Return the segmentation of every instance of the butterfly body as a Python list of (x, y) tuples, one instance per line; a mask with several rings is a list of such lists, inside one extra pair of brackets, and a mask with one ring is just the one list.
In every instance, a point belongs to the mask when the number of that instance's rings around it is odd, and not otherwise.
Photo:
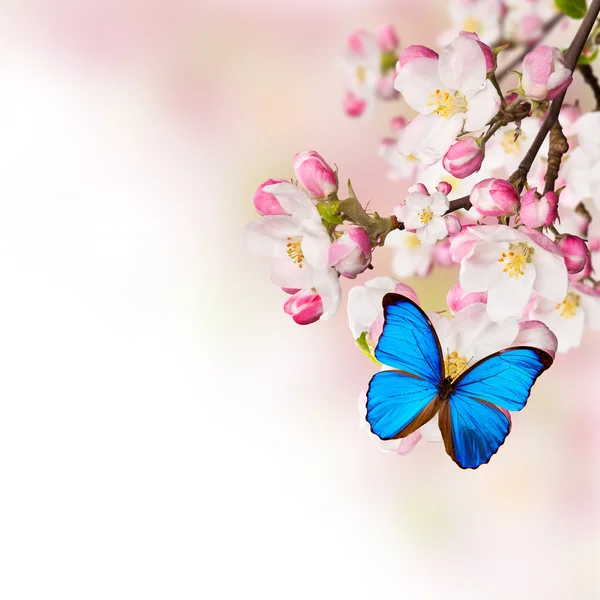
[(403, 438), (414, 432), (437, 415), (440, 429), (447, 453), (462, 468), (475, 468), (487, 462), (503, 443), (511, 428), (509, 410), (521, 410), (526, 402), (533, 384), (539, 375), (552, 364), (552, 357), (540, 349), (528, 347), (515, 347), (503, 350), (481, 360), (468, 369), (452, 376), (447, 373), (438, 337), (427, 315), (412, 300), (397, 294), (387, 294), (383, 301), (385, 324), (374, 355), (380, 362), (393, 368), (376, 374), (371, 380), (367, 394), (367, 419), (374, 434), (385, 440)]

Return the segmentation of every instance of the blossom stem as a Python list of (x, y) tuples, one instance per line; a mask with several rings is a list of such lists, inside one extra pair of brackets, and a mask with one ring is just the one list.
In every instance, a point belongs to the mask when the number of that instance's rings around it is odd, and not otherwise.
[(592, 65), (579, 65), (578, 69), (586, 83), (589, 85), (594, 94), (596, 105), (595, 111), (600, 111), (600, 84), (591, 66)]
[[(509, 180), (516, 185), (519, 191), (524, 187), (528, 173), (545, 139), (557, 120), (566, 95), (566, 90), (553, 101), (541, 127), (532, 144), (516, 171), (512, 174)], [(568, 49), (565, 54), (565, 66), (572, 71), (576, 68), (577, 62), (582, 52), (600, 11), (600, 0), (593, 0), (590, 7)]]

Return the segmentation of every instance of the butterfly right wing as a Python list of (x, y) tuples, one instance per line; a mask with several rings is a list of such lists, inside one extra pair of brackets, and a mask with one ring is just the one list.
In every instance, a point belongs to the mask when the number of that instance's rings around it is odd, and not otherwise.
[(383, 300), (384, 314), (384, 327), (375, 352), (378, 361), (395, 369), (378, 373), (370, 381), (367, 396), (367, 419), (374, 434), (385, 440), (408, 436), (432, 418), (438, 410), (437, 393), (444, 371), (439, 341), (430, 321), (420, 307), (406, 297), (396, 294), (386, 294)]

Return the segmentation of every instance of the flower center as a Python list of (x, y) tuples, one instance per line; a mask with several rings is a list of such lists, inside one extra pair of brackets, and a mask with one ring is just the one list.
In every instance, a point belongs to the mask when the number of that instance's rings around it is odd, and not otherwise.
[(405, 246), (412, 250), (416, 249), (417, 248), (422, 244), (415, 233), (407, 233), (405, 237), (404, 242)]
[(427, 224), (433, 217), (433, 211), (429, 207), (419, 212), (419, 217), (421, 221), (423, 224)]
[(520, 152), (521, 148), (521, 141), (527, 138), (522, 132), (515, 140), (515, 134), (514, 130), (503, 133), (501, 140), (501, 144), (504, 150), (508, 154), (515, 154)]
[(292, 241), (292, 238), (288, 237), (288, 240), (286, 252), (293, 262), (299, 266), (301, 269), (303, 266), (302, 262), (304, 258), (304, 254), (303, 254), (300, 241), (296, 240)]
[(509, 277), (513, 277), (518, 280), (520, 276), (524, 275), (528, 264), (532, 262), (531, 256), (534, 254), (534, 249), (528, 246), (526, 243), (521, 242), (516, 244), (510, 244), (508, 252), (503, 252), (498, 260), (504, 267), (503, 272), (508, 274)]
[(562, 302), (556, 305), (556, 310), (558, 310), (561, 317), (568, 319), (574, 318), (576, 314), (577, 309), (580, 304), (580, 296), (573, 292), (569, 292), (565, 298)]
[(459, 356), (457, 352), (455, 351), (451, 353), (446, 355), (444, 359), (444, 363), (446, 376), (451, 378), (454, 381), (461, 374), (465, 371), (468, 365), (468, 361), (464, 358)]
[(434, 106), (433, 113), (438, 114), (446, 118), (449, 118), (458, 113), (463, 113), (467, 111), (467, 102), (465, 97), (457, 91), (453, 94), (446, 90), (437, 90), (428, 96), (430, 99), (427, 106)]
[(483, 29), (482, 22), (472, 16), (469, 16), (464, 19), (462, 29), (465, 31), (477, 33)]
[(356, 77), (359, 84), (362, 85), (365, 83), (366, 77), (366, 68), (362, 65), (361, 65), (356, 68)]

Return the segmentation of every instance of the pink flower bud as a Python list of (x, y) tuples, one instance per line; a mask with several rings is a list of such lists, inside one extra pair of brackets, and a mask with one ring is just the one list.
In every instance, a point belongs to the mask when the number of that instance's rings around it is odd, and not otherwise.
[(398, 66), (403, 67), (414, 60), (420, 58), (439, 58), (438, 53), (427, 47), (420, 45), (411, 45), (404, 49), (399, 56)]
[(461, 31), (459, 35), (461, 37), (467, 37), (476, 40), (480, 47), (484, 55), (486, 62), (486, 70), (488, 73), (494, 69), (495, 65), (495, 61), (493, 53), (490, 47), (479, 39), (479, 37), (476, 33), (472, 32), (465, 31)]
[(418, 183), (411, 186), (407, 189), (409, 193), (417, 192), (421, 193), (425, 195), (429, 195), (429, 193), (426, 186), (422, 183)]
[(441, 193), (447, 196), (451, 193), (452, 189), (452, 185), (448, 182), (444, 181), (442, 181), (436, 186), (436, 190)]
[(379, 48), (382, 52), (392, 52), (396, 50), (399, 44), (399, 39), (396, 32), (395, 28), (391, 25), (387, 25), (380, 29), (377, 35), (377, 40)]
[(284, 307), (285, 313), (291, 315), (296, 323), (301, 325), (305, 325), (313, 323), (319, 320), (323, 313), (323, 309), (321, 297), (312, 289), (306, 289), (299, 291), (293, 295), (285, 302)]
[(582, 270), (575, 274), (570, 274), (569, 278), (571, 282), (578, 282), (585, 278), (591, 277), (593, 272), (592, 257), (591, 251), (586, 258), (585, 264)]
[(451, 236), (458, 234), (462, 229), (462, 225), (460, 221), (456, 216), (452, 215), (448, 215), (445, 219), (448, 235)]
[(300, 184), (307, 190), (309, 194), (315, 198), (325, 198), (336, 192), (338, 188), (338, 184), (337, 177), (334, 171), (316, 151), (305, 151), (297, 154), (294, 158), (293, 163), (296, 176)]
[(463, 179), (477, 172), (481, 167), (483, 160), (483, 151), (474, 138), (467, 138), (453, 144), (443, 158), (443, 166), (450, 174), (459, 179)]
[(369, 37), (369, 34), (366, 30), (362, 29), (354, 32), (349, 36), (347, 41), (348, 47), (351, 52), (355, 54), (363, 54), (365, 49), (365, 39)]
[(492, 178), (484, 180), (475, 185), (471, 191), (470, 200), (472, 204), (481, 215), (488, 216), (498, 217), (513, 214), (519, 203), (519, 195), (515, 187), (509, 182), (505, 180)]
[(551, 191), (542, 196), (537, 192), (537, 188), (532, 188), (523, 195), (521, 202), (520, 216), (523, 223), (530, 228), (536, 228), (550, 225), (556, 220), (558, 212), (558, 204), (559, 200), (557, 194)]
[(254, 196), (254, 204), (258, 213), (263, 216), (283, 215), (285, 216), (290, 215), (282, 207), (273, 194), (263, 191), (264, 187), (275, 184), (284, 182), (286, 180), (280, 179), (269, 179), (259, 186)]
[(441, 241), (440, 241), (434, 245), (433, 250), (433, 259), (436, 264), (440, 266), (445, 267), (453, 266), (454, 264), (452, 257), (450, 240), (447, 238)]
[(514, 347), (520, 347), (524, 346), (538, 348), (546, 352), (554, 358), (557, 350), (558, 342), (556, 335), (543, 323), (539, 321), (532, 320), (530, 321), (524, 321), (519, 323), (519, 332), (512, 345)]
[(487, 292), (466, 293), (459, 284), (456, 284), (451, 287), (447, 295), (446, 301), (451, 313), (456, 314), (464, 308), (475, 303), (487, 303)]
[(371, 261), (371, 243), (367, 233), (362, 227), (350, 227), (343, 235), (332, 243), (329, 247), (329, 264), (334, 267), (343, 276), (353, 279), (367, 268)]
[(390, 123), (391, 129), (396, 133), (398, 133), (405, 129), (407, 122), (405, 118), (401, 116), (396, 116), (398, 117), (393, 118)]
[(360, 98), (351, 92), (347, 92), (343, 102), (344, 111), (347, 116), (352, 117), (358, 117), (362, 115), (366, 108), (367, 104), (366, 100)]
[(585, 241), (574, 235), (568, 234), (563, 236), (558, 240), (557, 244), (563, 255), (567, 269), (570, 274), (574, 274), (578, 273), (584, 269), (589, 251)]
[(531, 100), (537, 101), (552, 100), (559, 96), (573, 81), (572, 72), (564, 66), (564, 56), (558, 48), (545, 45), (542, 45), (526, 55), (523, 61), (523, 69), (522, 86), (526, 96)]

